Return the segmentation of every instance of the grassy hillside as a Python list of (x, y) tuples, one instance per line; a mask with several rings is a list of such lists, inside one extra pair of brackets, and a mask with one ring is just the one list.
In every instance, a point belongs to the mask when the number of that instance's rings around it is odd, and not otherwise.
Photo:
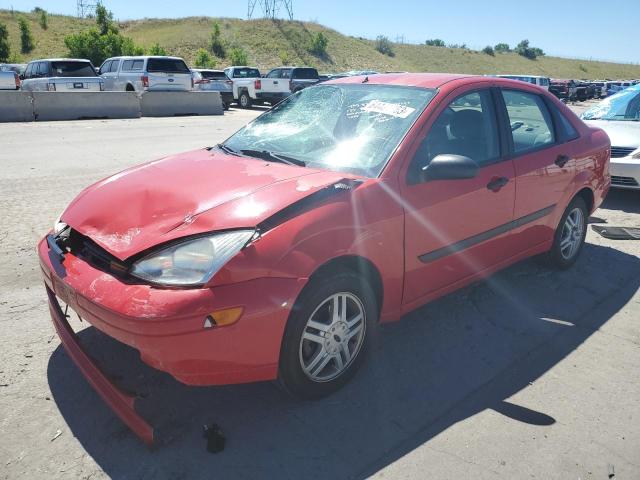
[[(344, 35), (336, 31), (314, 23), (294, 21), (247, 20), (219, 18), (223, 38), (229, 47), (242, 47), (248, 52), (250, 63), (264, 70), (281, 65), (284, 58), (287, 64), (302, 64), (316, 66), (321, 72), (338, 72), (353, 69), (372, 69), (380, 71), (416, 71), (485, 74), (497, 73), (536, 74), (564, 78), (640, 78), (640, 66), (602, 62), (546, 57), (530, 60), (513, 53), (489, 55), (476, 51), (402, 44), (394, 44), (395, 56), (391, 57), (381, 54), (375, 50), (373, 41)], [(179, 55), (192, 62), (198, 49), (207, 47), (213, 19), (208, 17), (192, 17), (172, 20), (148, 19), (119, 23), (122, 33), (133, 38), (136, 43), (148, 47), (157, 42), (172, 54)], [(93, 25), (92, 21), (65, 16), (49, 15), (49, 30), (42, 30), (33, 14), (12, 14), (6, 10), (0, 10), (0, 21), (8, 25), (12, 50), (19, 53), (18, 15), (25, 15), (30, 22), (37, 48), (29, 54), (21, 56), (23, 61), (41, 57), (65, 56), (64, 36)], [(307, 52), (306, 47), (315, 32), (323, 32), (329, 40), (326, 58), (319, 58)], [(228, 66), (228, 60), (218, 59), (218, 67)]]

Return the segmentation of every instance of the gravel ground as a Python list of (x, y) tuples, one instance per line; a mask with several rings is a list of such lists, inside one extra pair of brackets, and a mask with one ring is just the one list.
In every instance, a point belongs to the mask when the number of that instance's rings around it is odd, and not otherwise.
[[(350, 385), (337, 394), (320, 402), (300, 403), (288, 399), (270, 383), (214, 388), (189, 388), (142, 364), (134, 351), (73, 320), (82, 342), (116, 381), (145, 394), (139, 409), (158, 429), (161, 444), (153, 451), (145, 448), (109, 410), (88, 385), (63, 350), (51, 324), (34, 249), (37, 242), (65, 206), (85, 185), (125, 167), (172, 153), (216, 144), (258, 112), (233, 110), (223, 117), (62, 122), (0, 125), (0, 204), (5, 231), (0, 234), (0, 333), (4, 339), (0, 355), (0, 478), (365, 478), (508, 478), (573, 479), (640, 478), (640, 291), (640, 241), (608, 241), (589, 230), (587, 244), (578, 263), (569, 271), (555, 273), (529, 260), (409, 314), (404, 321), (384, 329), (383, 340), (372, 359)], [(612, 225), (640, 227), (640, 192), (613, 191), (591, 220)], [(212, 422), (219, 423), (228, 437), (226, 450), (218, 456), (206, 453), (201, 425)]]

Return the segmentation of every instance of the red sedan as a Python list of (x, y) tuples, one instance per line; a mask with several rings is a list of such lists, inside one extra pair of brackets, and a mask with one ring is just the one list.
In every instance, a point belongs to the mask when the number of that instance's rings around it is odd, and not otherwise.
[(189, 385), (214, 385), (277, 379), (289, 392), (306, 399), (324, 396), (343, 386), (359, 367), (379, 323), (398, 320), (404, 313), (525, 258), (542, 254), (553, 267), (568, 268), (576, 261), (584, 241), (588, 216), (600, 205), (609, 188), (610, 143), (604, 131), (588, 127), (552, 95), (526, 83), (497, 78), (432, 74), (392, 74), (340, 79), (303, 90), (269, 110), (218, 146), (167, 158), (129, 169), (99, 182), (78, 195), (38, 247), (54, 324), (69, 354), (99, 394), (137, 434), (151, 443), (154, 430), (135, 412), (133, 399), (112, 384), (82, 350), (63, 314), (60, 301), (104, 333), (138, 350), (143, 361)]

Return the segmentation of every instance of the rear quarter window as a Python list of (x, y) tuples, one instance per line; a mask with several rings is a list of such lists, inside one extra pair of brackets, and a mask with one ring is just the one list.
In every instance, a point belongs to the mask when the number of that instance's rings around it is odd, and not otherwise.
[(147, 70), (148, 72), (157, 73), (185, 73), (190, 74), (190, 71), (185, 62), (181, 59), (150, 58), (148, 59)]

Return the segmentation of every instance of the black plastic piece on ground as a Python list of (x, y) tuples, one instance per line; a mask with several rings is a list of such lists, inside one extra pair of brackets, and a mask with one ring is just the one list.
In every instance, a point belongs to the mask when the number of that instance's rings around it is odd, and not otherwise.
[(203, 436), (207, 441), (207, 451), (211, 453), (218, 453), (224, 450), (226, 439), (220, 428), (217, 424), (212, 424), (208, 425), (203, 425)]
[(618, 240), (640, 240), (640, 228), (622, 227), (616, 227), (596, 225), (592, 225), (592, 229), (599, 234), (604, 237), (609, 239)]

